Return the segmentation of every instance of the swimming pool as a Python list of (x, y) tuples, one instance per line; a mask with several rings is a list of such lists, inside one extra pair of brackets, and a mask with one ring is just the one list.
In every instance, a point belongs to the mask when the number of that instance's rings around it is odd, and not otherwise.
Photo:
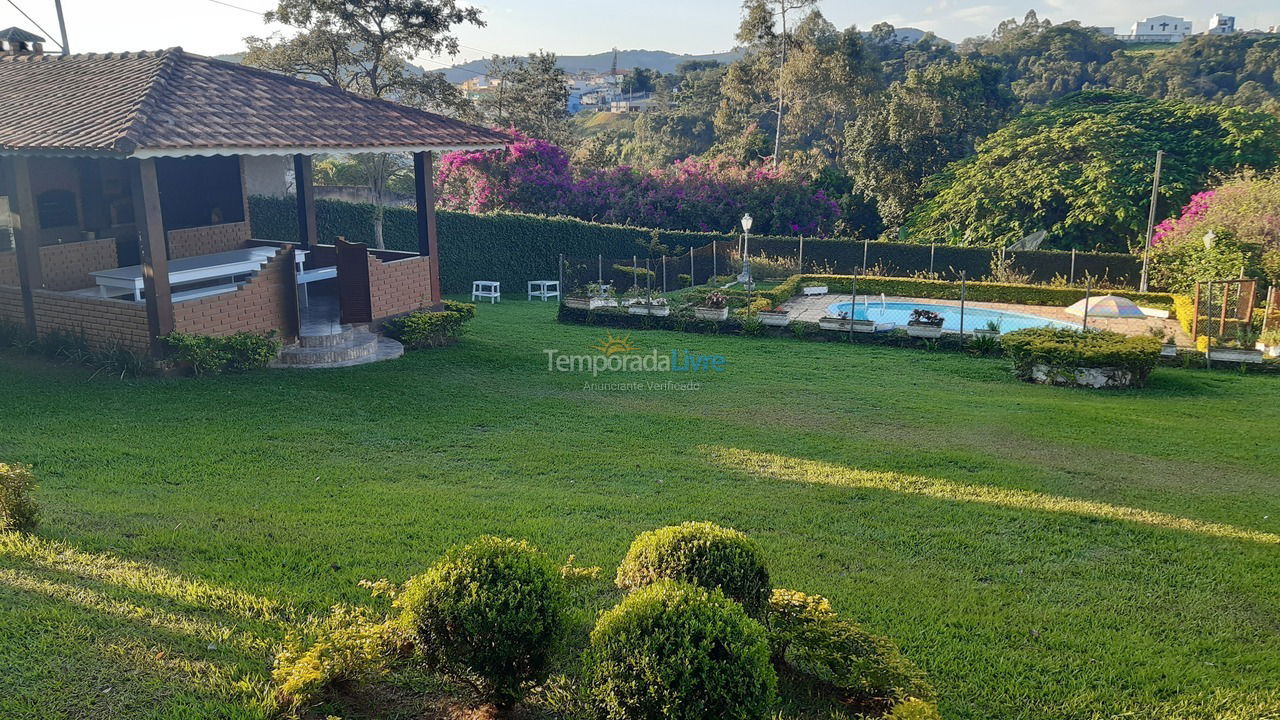
[[(860, 297), (857, 301), (856, 311), (852, 314), (852, 318), (894, 323), (906, 327), (913, 309), (925, 309), (938, 313), (944, 319), (943, 330), (960, 331), (960, 309), (958, 305), (944, 305), (925, 302), (908, 302), (896, 301), (884, 302), (871, 298)], [(966, 332), (986, 328), (989, 322), (996, 321), (1002, 333), (1033, 327), (1047, 327), (1079, 329), (1080, 325), (1027, 314), (976, 307), (967, 304), (964, 314), (964, 327)], [(826, 311), (831, 317), (849, 313), (851, 302), (831, 304)]]

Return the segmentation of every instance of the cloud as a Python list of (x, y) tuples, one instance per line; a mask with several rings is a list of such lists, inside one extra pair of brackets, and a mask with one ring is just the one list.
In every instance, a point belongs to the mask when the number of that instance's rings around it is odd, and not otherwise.
[(961, 8), (951, 13), (951, 17), (961, 20), (968, 21), (973, 21), (993, 19), (998, 16), (1000, 9), (994, 5), (985, 4)]

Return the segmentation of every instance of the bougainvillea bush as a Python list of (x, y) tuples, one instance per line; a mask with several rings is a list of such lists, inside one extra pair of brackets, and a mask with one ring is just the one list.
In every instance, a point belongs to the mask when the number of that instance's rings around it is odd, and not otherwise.
[(1280, 176), (1273, 174), (1269, 176), (1244, 176), (1229, 180), (1216, 188), (1193, 195), (1178, 215), (1159, 224), (1153, 236), (1152, 263), (1152, 283), (1179, 292), (1189, 292), (1196, 282), (1239, 277), (1240, 273), (1273, 283), (1280, 283)]
[(442, 158), (437, 176), (440, 207), (477, 213), (503, 211), (575, 217), (592, 221), (676, 230), (733, 232), (745, 212), (754, 216), (753, 233), (776, 235), (830, 235), (840, 214), (839, 205), (800, 174), (784, 166), (776, 169), (762, 164), (745, 167), (731, 161), (692, 157), (667, 167), (644, 171), (625, 166), (601, 170), (571, 168), (568, 154), (553, 143), (517, 135), (517, 140), (505, 150), (449, 153)]

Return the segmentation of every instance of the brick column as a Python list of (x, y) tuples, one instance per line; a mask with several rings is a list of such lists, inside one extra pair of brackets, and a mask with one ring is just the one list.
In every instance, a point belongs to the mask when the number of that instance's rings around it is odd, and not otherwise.
[(174, 313), (171, 295), (168, 268), (168, 254), (160, 200), (155, 160), (149, 158), (132, 161), (132, 198), (135, 210), (135, 221), (138, 227), (147, 315), (153, 353), (159, 354), (162, 349), (158, 339), (174, 331)]
[(32, 192), (29, 162), (25, 156), (13, 156), (11, 162), (13, 193), (13, 225), (18, 275), (24, 314), (28, 329), (33, 335), (36, 331), (36, 321), (33, 291), (44, 287), (40, 253), (40, 226), (38, 213)]
[(415, 152), (414, 157), (415, 183), (419, 255), (429, 256), (430, 272), (430, 302), (433, 307), (439, 307), (441, 303), (441, 281), (439, 267), (439, 249), (434, 185), (433, 154), (429, 152)]

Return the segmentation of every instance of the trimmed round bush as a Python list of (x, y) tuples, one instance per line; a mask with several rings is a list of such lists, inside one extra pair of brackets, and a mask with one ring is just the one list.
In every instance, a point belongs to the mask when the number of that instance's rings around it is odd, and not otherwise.
[(591, 700), (602, 717), (612, 720), (754, 720), (767, 717), (774, 700), (777, 678), (769, 659), (769, 647), (763, 627), (747, 616), (741, 605), (727, 599), (720, 591), (664, 580), (631, 593), (618, 606), (602, 614), (590, 636), (590, 646), (585, 655), (586, 676)]
[(487, 698), (500, 708), (510, 707), (522, 698), (525, 684), (546, 679), (549, 662), (561, 646), (566, 630), (567, 590), (555, 564), (527, 542), (486, 536), (465, 547), (453, 548), (427, 572), (409, 580), (396, 602), (404, 629), (414, 634), (424, 657), (434, 669), (475, 684)]
[(819, 691), (844, 701), (884, 710), (913, 698), (931, 698), (933, 692), (923, 675), (900, 651), (891, 640), (868, 632), (855, 623), (839, 617), (825, 597), (790, 590), (778, 589), (773, 591), (768, 615), (769, 637), (774, 660), (778, 667), (805, 681)]
[(910, 698), (894, 705), (890, 713), (885, 717), (889, 720), (942, 720), (942, 717), (936, 705), (920, 699)]
[(768, 604), (771, 587), (763, 556), (757, 545), (741, 532), (706, 522), (687, 522), (680, 525), (666, 527), (643, 533), (633, 542), (617, 572), (616, 583), (619, 588), (631, 590), (647, 586), (661, 579), (668, 579), (691, 583), (707, 589), (719, 589), (727, 597), (741, 604), (751, 617), (760, 617)]
[(0, 531), (15, 531), (28, 532), (36, 528), (38, 512), (37, 506), (31, 494), (35, 487), (35, 479), (29, 467), (24, 465), (0, 463)]

